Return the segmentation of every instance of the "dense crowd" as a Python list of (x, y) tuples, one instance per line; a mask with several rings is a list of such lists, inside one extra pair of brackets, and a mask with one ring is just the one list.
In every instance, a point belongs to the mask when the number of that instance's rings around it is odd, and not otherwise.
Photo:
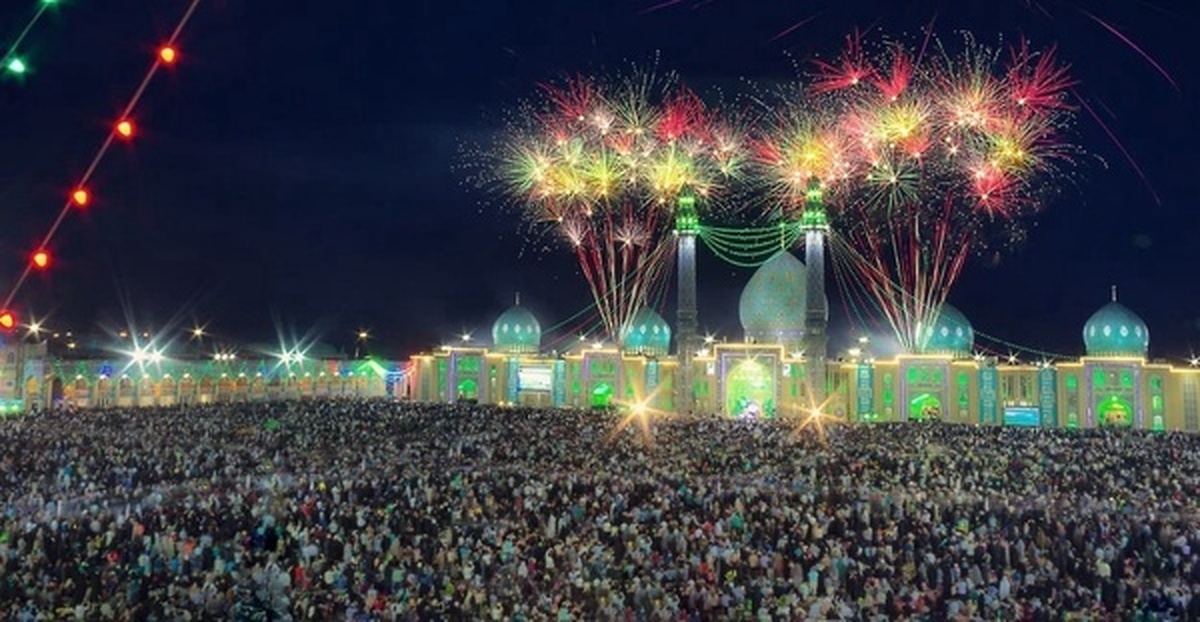
[(926, 424), (799, 428), (786, 422), (697, 419), (656, 420), (648, 431), (617, 414), (466, 406), (411, 405), (378, 401), (310, 401), (290, 403), (44, 413), (0, 421), (0, 617), (12, 620), (714, 620), (915, 620), (1200, 619), (1200, 514), (1200, 436), (1125, 431), (1060, 431)]

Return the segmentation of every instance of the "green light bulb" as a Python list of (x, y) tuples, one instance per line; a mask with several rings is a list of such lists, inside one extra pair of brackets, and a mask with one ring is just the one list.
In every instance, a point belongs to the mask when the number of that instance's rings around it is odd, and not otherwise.
[(9, 62), (6, 67), (7, 70), (16, 74), (23, 74), (26, 72), (27, 68), (23, 60), (18, 57), (13, 57)]

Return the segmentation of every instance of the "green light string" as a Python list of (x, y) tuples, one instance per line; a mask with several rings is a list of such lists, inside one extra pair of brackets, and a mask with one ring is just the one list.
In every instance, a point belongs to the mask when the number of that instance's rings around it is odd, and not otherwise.
[(801, 236), (801, 228), (799, 223), (790, 221), (767, 227), (751, 229), (739, 229), (701, 226), (699, 236), (716, 256), (727, 263), (744, 268), (755, 268), (760, 266), (783, 250), (793, 247)]
[(57, 0), (40, 0), (37, 7), (32, 16), (20, 33), (8, 47), (0, 61), (0, 70), (15, 76), (24, 76), (29, 69), (25, 59), (18, 55), (20, 48), (27, 36), (46, 11), (57, 4)]
[(1080, 357), (1077, 355), (1071, 355), (1046, 351), (1025, 346), (1012, 342), (987, 334), (975, 329), (974, 331), (975, 335), (984, 339), (1004, 346), (1017, 351), (1038, 355), (1044, 358), (1072, 360)]

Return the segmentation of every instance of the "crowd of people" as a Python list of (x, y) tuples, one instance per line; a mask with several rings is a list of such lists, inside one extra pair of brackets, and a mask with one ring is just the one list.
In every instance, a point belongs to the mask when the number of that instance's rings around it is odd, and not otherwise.
[(0, 421), (0, 617), (11, 620), (717, 620), (917, 620), (1200, 619), (1200, 514), (1200, 436), (1129, 431), (1071, 431), (923, 424), (814, 427), (763, 421), (368, 401), (321, 401), (38, 413)]

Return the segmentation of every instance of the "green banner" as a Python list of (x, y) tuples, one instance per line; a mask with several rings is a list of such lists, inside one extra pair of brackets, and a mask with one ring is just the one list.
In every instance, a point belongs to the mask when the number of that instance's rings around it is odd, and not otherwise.
[(998, 422), (999, 414), (999, 407), (998, 390), (999, 384), (998, 371), (995, 367), (985, 366), (979, 370), (980, 414), (980, 424), (994, 424)]
[(1042, 427), (1057, 427), (1057, 378), (1055, 369), (1047, 367), (1040, 370), (1038, 374), (1040, 419)]
[(860, 364), (857, 369), (856, 391), (857, 419), (861, 421), (870, 421), (876, 419), (873, 390), (873, 366), (865, 364)]

